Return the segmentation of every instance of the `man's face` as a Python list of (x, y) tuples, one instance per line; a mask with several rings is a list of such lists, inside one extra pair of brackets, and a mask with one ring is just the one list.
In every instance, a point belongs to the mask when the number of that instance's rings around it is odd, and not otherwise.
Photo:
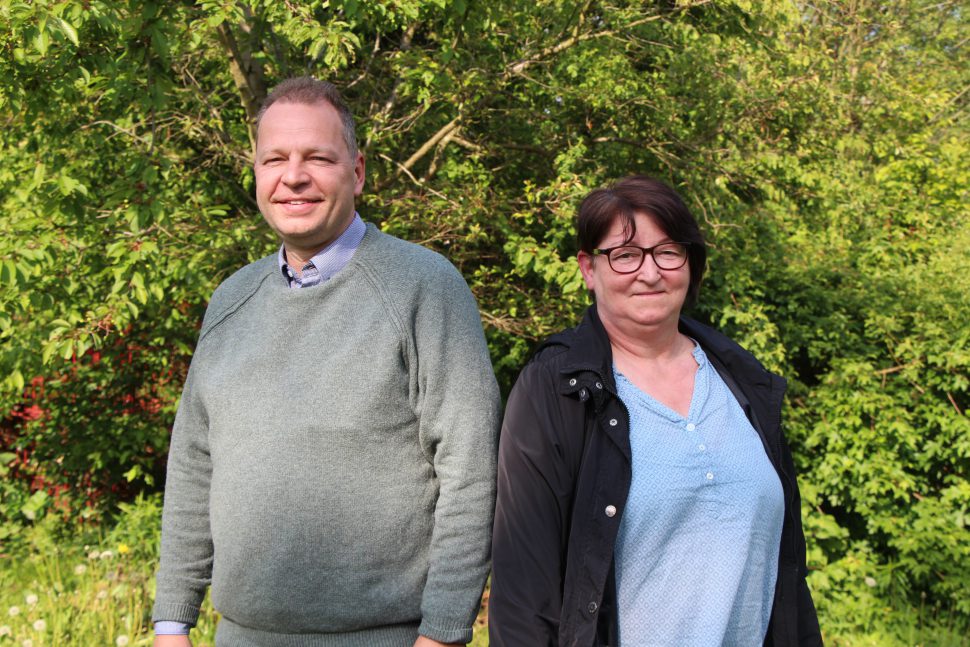
[(342, 122), (335, 108), (326, 102), (312, 104), (276, 102), (265, 112), (259, 125), (254, 165), (257, 203), (268, 224), (280, 235), (286, 248), (306, 254), (315, 253), (337, 238), (352, 221), (355, 211), (355, 199), (362, 191), (365, 175), (364, 157), (359, 153), (352, 157), (343, 138)]

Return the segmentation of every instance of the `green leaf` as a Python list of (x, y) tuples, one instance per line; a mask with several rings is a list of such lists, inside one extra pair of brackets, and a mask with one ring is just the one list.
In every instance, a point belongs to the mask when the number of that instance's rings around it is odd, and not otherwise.
[(75, 46), (79, 45), (78, 35), (74, 27), (65, 20), (61, 18), (55, 18), (58, 27)]
[(43, 490), (38, 490), (32, 494), (21, 508), (21, 513), (29, 520), (34, 521), (49, 499), (47, 492)]
[(140, 465), (135, 465), (128, 470), (124, 475), (125, 478), (129, 483), (135, 481), (142, 473), (142, 469)]
[(42, 23), (35, 36), (32, 42), (33, 42), (34, 47), (41, 56), (45, 56), (48, 50), (50, 40), (48, 32), (46, 28), (46, 24)]

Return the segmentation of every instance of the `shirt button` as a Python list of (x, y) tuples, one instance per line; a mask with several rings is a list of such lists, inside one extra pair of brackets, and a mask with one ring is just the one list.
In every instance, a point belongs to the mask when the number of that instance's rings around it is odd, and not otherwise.
[(695, 424), (693, 423), (688, 423), (686, 426), (687, 431), (694, 431), (696, 428)]
[(700, 451), (704, 451), (706, 448), (706, 446), (704, 444), (701, 444), (697, 446)]
[(587, 607), (588, 613), (593, 614), (597, 612), (598, 606), (596, 602), (590, 602)]
[(617, 419), (614, 418), (609, 420), (609, 425), (614, 427), (617, 426), (618, 422)]
[(606, 516), (611, 518), (615, 516), (616, 512), (616, 507), (612, 505), (608, 505), (605, 509), (605, 512)]
[(705, 477), (709, 480), (713, 480), (714, 476), (712, 472), (708, 472)]
[(573, 378), (569, 380), (569, 385), (571, 386), (575, 386), (577, 382), (578, 381), (574, 378)]

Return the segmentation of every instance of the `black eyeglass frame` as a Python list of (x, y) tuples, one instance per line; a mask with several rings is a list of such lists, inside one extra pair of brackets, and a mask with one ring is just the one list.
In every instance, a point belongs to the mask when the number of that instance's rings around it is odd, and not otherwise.
[[(644, 247), (628, 244), (616, 246), (610, 248), (596, 249), (591, 250), (593, 255), (601, 255), (605, 256), (612, 271), (619, 274), (629, 274), (634, 273), (640, 270), (647, 256), (651, 256), (658, 269), (671, 271), (682, 268), (689, 261), (689, 249), (692, 243), (688, 242), (671, 241), (658, 244), (651, 247)], [(617, 270), (613, 267), (610, 255), (616, 249), (632, 248), (640, 250), (642, 254), (639, 264), (633, 270), (621, 271)], [(668, 245), (681, 245), (684, 249), (684, 254), (683, 261), (675, 267), (662, 267), (654, 253), (656, 249)]]

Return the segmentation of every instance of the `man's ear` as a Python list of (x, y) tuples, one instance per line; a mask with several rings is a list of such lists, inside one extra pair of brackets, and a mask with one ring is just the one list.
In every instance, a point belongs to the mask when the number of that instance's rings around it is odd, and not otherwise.
[(355, 179), (354, 196), (356, 197), (361, 195), (363, 190), (365, 179), (365, 172), (366, 166), (363, 154), (358, 151), (355, 161), (354, 169)]

